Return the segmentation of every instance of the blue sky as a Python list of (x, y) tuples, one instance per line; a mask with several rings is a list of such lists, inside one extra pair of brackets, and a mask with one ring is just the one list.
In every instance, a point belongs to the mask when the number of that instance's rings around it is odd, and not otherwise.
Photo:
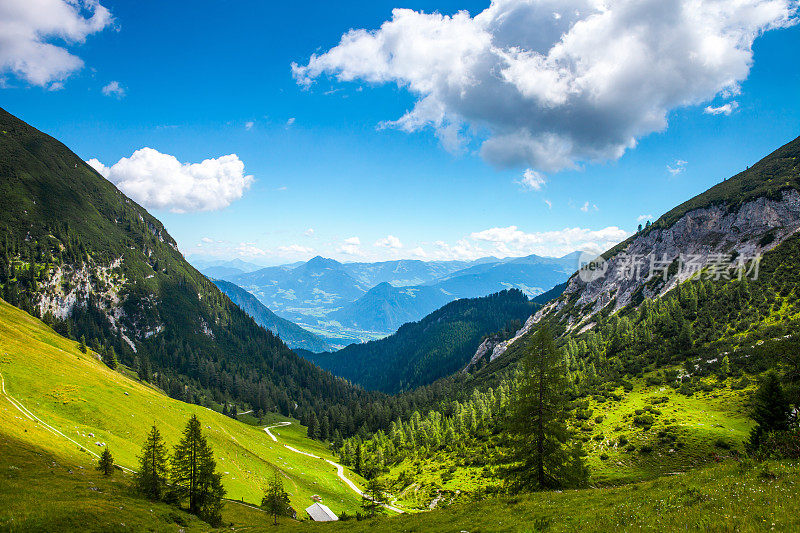
[[(110, 178), (163, 221), (185, 254), (274, 264), (323, 255), (343, 260), (372, 260), (396, 258), (472, 258), (482, 255), (562, 254), (577, 248), (603, 247), (635, 230), (641, 215), (655, 217), (741, 169), (800, 134), (800, 27), (780, 17), (780, 8), (797, 9), (793, 0), (751, 0), (751, 11), (730, 14), (730, 26), (702, 31), (754, 35), (752, 62), (720, 44), (718, 64), (675, 65), (684, 54), (697, 55), (679, 42), (662, 51), (672, 62), (651, 72), (606, 78), (613, 64), (597, 75), (545, 81), (530, 74), (564, 71), (531, 68), (534, 53), (514, 56), (518, 72), (498, 81), (498, 67), (484, 62), (506, 52), (487, 48), (480, 35), (493, 35), (493, 41), (545, 54), (561, 35), (544, 45), (533, 44), (555, 19), (559, 24), (572, 16), (581, 23), (596, 22), (612, 44), (630, 28), (663, 17), (641, 0), (642, 12), (603, 22), (579, 1), (536, 0), (546, 16), (505, 0), (491, 9), (509, 9), (520, 27), (492, 27), (488, 2), (404, 2), (402, 8), (446, 16), (467, 9), (460, 19), (391, 13), (397, 2), (312, 2), (301, 4), (254, 2), (165, 2), (143, 8), (140, 2), (100, 1), (110, 14), (77, 31), (66, 25), (69, 16), (88, 20), (99, 8), (89, 1), (79, 13), (53, 10), (53, 21), (25, 15), (23, 0), (10, 0), (0, 17), (15, 16), (32, 27), (26, 47), (45, 43), (64, 50), (80, 64), (58, 55), (37, 69), (24, 69), (10, 44), (19, 36), (0, 33), (0, 106), (64, 142), (85, 160), (96, 159)], [(206, 172), (232, 180), (224, 189), (159, 195), (172, 180), (191, 180)], [(537, 151), (526, 146), (509, 155), (505, 145), (541, 135), (545, 124), (570, 149)], [(481, 59), (462, 68), (450, 60), (454, 42), (436, 41), (451, 31), (458, 43), (476, 41), (464, 57)], [(414, 125), (380, 126), (401, 117), (426, 95), (438, 111), (413, 113)], [(537, 191), (520, 183), (527, 168), (545, 181)], [(380, 60), (360, 54), (377, 42), (391, 54)], [(606, 104), (596, 103), (609, 78), (619, 84)], [(231, 154), (237, 157), (193, 169), (179, 166)], [(634, 52), (616, 49), (611, 56), (623, 64), (639, 60)], [(654, 124), (645, 115), (654, 109), (664, 109), (667, 126)], [(152, 149), (130, 165), (113, 165), (144, 147)], [(571, 43), (567, 53), (589, 61), (585, 45)], [(349, 45), (336, 46), (349, 29), (377, 30), (355, 35)], [(675, 29), (694, 36), (697, 16)], [(613, 152), (629, 135), (637, 146)], [(529, 99), (508, 97), (512, 84)], [(137, 173), (142, 167), (154, 172), (151, 182)], [(732, 112), (706, 112), (729, 104)], [(45, 0), (64, 10), (64, 0)], [(409, 55), (416, 45), (431, 49)], [(606, 117), (595, 125), (585, 117)], [(554, 66), (564, 59), (551, 52)]]

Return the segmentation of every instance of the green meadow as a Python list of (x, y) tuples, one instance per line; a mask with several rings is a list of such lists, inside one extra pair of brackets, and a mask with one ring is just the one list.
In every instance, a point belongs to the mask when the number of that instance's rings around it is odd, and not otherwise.
[[(362, 500), (338, 478), (334, 467), (323, 461), (292, 452), (284, 447), (285, 443), (305, 452), (334, 459), (321, 444), (304, 437), (305, 430), (295, 422), (274, 432), (280, 442), (273, 442), (261, 427), (245, 424), (208, 409), (174, 400), (149, 386), (105, 366), (93, 352), (81, 353), (76, 343), (59, 336), (38, 320), (0, 300), (0, 367), (6, 392), (44, 422), (61, 432), (64, 436), (48, 431), (39, 422), (29, 419), (4, 397), (0, 398), (0, 439), (51, 456), (58, 462), (68, 462), (87, 471), (93, 467), (96, 458), (86, 450), (99, 453), (103, 448), (96, 443), (106, 443), (119, 465), (135, 469), (140, 448), (148, 429), (155, 423), (171, 448), (176, 442), (190, 415), (197, 414), (214, 450), (228, 498), (256, 504), (261, 502), (263, 484), (276, 468), (285, 476), (285, 487), (299, 516), (304, 516), (303, 510), (312, 503), (311, 495), (320, 495), (324, 503), (337, 512), (356, 513)], [(348, 471), (348, 476), (360, 485), (364, 481)], [(285, 419), (273, 417), (276, 422)]]

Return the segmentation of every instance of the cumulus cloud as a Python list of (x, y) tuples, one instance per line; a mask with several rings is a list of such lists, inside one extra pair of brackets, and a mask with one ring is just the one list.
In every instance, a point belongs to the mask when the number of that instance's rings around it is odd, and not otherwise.
[(476, 241), (487, 243), (493, 246), (492, 253), (502, 256), (520, 256), (533, 254), (557, 256), (578, 250), (601, 253), (629, 236), (627, 232), (615, 226), (611, 226), (598, 230), (594, 230), (578, 227), (552, 231), (527, 233), (521, 230), (516, 225), (506, 227), (497, 227), (470, 234), (470, 238)]
[(300, 254), (307, 254), (315, 252), (312, 248), (296, 244), (290, 244), (292, 245), (282, 246), (278, 247), (278, 251), (283, 253)]
[(676, 176), (684, 172), (688, 163), (688, 162), (684, 160), (678, 159), (671, 165), (667, 165), (667, 170), (672, 176)]
[(337, 252), (347, 255), (354, 256), (363, 256), (364, 254), (360, 247), (361, 243), (360, 239), (358, 237), (354, 236), (345, 239), (343, 243), (337, 250)]
[(245, 129), (249, 131), (250, 130), (254, 127), (254, 122), (252, 121), (247, 121), (245, 124)]
[(444, 146), (456, 151), (475, 138), (482, 143), (480, 152), (487, 161), (501, 167), (525, 165), (539, 171), (550, 172), (574, 167), (584, 161), (616, 160), (642, 136), (665, 129), (670, 109), (709, 101), (720, 94), (735, 95), (752, 66), (752, 42), (763, 32), (796, 24), (797, 0), (493, 0), (488, 8), (473, 17), (464, 10), (451, 16), (398, 9), (377, 30), (353, 29), (343, 35), (338, 45), (323, 53), (312, 55), (305, 65), (292, 64), (293, 76), (305, 88), (325, 74), (344, 82), (358, 80), (375, 84), (392, 83), (409, 90), (417, 98), (413, 108), (396, 120), (382, 124), (409, 132), (432, 127)]
[(717, 107), (709, 106), (705, 107), (704, 113), (714, 115), (724, 115), (729, 116), (738, 106), (738, 102), (734, 100), (723, 105)]
[(313, 228), (309, 228), (303, 233), (308, 237), (313, 237), (315, 233), (315, 231)]
[(542, 189), (546, 182), (546, 178), (540, 173), (532, 169), (529, 168), (524, 171), (523, 176), (520, 182), (523, 186), (529, 189), (533, 190), (538, 191)]
[(295, 123), (296, 119), (295, 117), (292, 117), (288, 119), (286, 123), (287, 126), (291, 126)]
[(99, 32), (113, 23), (111, 12), (96, 0), (3, 0), (0, 4), (0, 73), (10, 72), (20, 79), (34, 85), (46, 86), (52, 82), (58, 83), (83, 67), (83, 61), (66, 49), (70, 45), (83, 43), (89, 35)]
[(374, 245), (377, 247), (396, 249), (399, 249), (403, 247), (402, 242), (396, 237), (392, 235), (387, 235), (386, 237), (377, 240)]
[(244, 164), (234, 153), (214, 159), (207, 159), (199, 163), (182, 163), (173, 156), (146, 147), (136, 151), (128, 158), (123, 158), (109, 168), (95, 158), (86, 162), (130, 197), (147, 208), (168, 209), (176, 213), (199, 211), (209, 211), (221, 209), (240, 198), (253, 181), (253, 176), (244, 174)]
[(102, 93), (106, 96), (112, 96), (120, 99), (124, 97), (126, 93), (126, 91), (122, 85), (117, 81), (112, 81), (102, 88)]

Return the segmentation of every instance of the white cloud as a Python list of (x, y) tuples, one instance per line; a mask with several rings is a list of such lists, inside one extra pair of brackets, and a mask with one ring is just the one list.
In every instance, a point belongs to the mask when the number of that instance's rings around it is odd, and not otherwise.
[(208, 237), (204, 237), (200, 240), (204, 243), (213, 243), (214, 241), (214, 240)]
[(285, 246), (281, 246), (277, 248), (279, 252), (285, 253), (298, 254), (309, 254), (315, 251), (311, 248), (296, 244), (293, 244)]
[(429, 256), (428, 255), (423, 248), (418, 246), (418, 247), (414, 248), (411, 252), (414, 257), (422, 258), (426, 258)]
[(247, 121), (245, 124), (245, 129), (249, 131), (250, 130), (254, 127), (254, 122), (252, 121)]
[(738, 102), (734, 100), (723, 105), (717, 107), (709, 106), (705, 107), (704, 113), (714, 115), (724, 115), (729, 116), (738, 106)]
[(377, 247), (389, 248), (394, 249), (399, 249), (403, 247), (402, 242), (396, 237), (392, 235), (387, 235), (386, 237), (377, 240), (374, 244)]
[(337, 252), (343, 254), (351, 256), (365, 256), (360, 247), (361, 242), (358, 237), (354, 236), (345, 239), (343, 244), (337, 249)]
[(313, 54), (306, 65), (292, 64), (293, 75), (299, 84), (308, 87), (320, 76), (331, 75), (342, 81), (358, 80), (375, 84), (393, 83), (408, 90), (417, 98), (414, 108), (396, 120), (383, 125), (411, 132), (432, 126), (444, 146), (456, 151), (474, 138), (483, 143), (480, 152), (487, 161), (499, 166), (526, 165), (538, 171), (550, 172), (573, 167), (583, 161), (617, 159), (641, 137), (666, 128), (669, 110), (708, 101), (720, 94), (735, 95), (750, 72), (753, 41), (763, 32), (796, 24), (797, 0), (493, 0), (487, 9), (473, 17), (465, 10), (450, 16), (398, 9), (376, 30), (353, 29), (343, 35), (338, 45), (322, 54)]
[(124, 89), (118, 81), (112, 81), (102, 88), (102, 93), (106, 96), (112, 96), (120, 99), (124, 97), (126, 93), (125, 87)]
[(96, 0), (1, 0), (0, 5), (0, 73), (11, 72), (20, 79), (34, 85), (43, 86), (56, 82), (51, 88), (64, 86), (56, 84), (83, 67), (83, 61), (68, 51), (67, 46), (83, 43), (88, 36), (101, 31), (112, 23), (113, 19), (110, 12)]
[(552, 202), (550, 200), (546, 199), (545, 198), (544, 203), (547, 205), (548, 209), (552, 209)]
[(637, 218), (637, 222), (643, 222), (647, 220), (652, 220), (653, 216), (650, 214), (642, 214), (644, 215), (639, 215)]
[(296, 119), (295, 117), (292, 117), (288, 119), (286, 123), (287, 126), (291, 126), (295, 123)]
[(529, 189), (537, 191), (541, 190), (547, 181), (544, 175), (530, 168), (529, 168), (524, 171), (523, 176), (520, 182), (523, 186)]
[(267, 251), (255, 245), (255, 243), (249, 242), (242, 242), (233, 248), (233, 255), (240, 257), (247, 258), (264, 257), (268, 255)]
[(313, 237), (315, 233), (315, 231), (313, 228), (309, 228), (303, 233), (308, 237)]
[(601, 253), (629, 236), (627, 232), (615, 226), (611, 226), (600, 230), (593, 230), (576, 227), (553, 231), (526, 233), (520, 230), (515, 226), (498, 227), (470, 234), (470, 238), (476, 241), (488, 243), (495, 248), (489, 251), (494, 255), (505, 256), (521, 256), (533, 254), (552, 256), (558, 256), (578, 250)]
[(94, 158), (86, 162), (134, 200), (148, 208), (169, 209), (174, 212), (209, 211), (221, 209), (240, 198), (253, 181), (253, 176), (244, 174), (244, 163), (234, 154), (191, 164), (181, 162), (173, 156), (146, 147), (136, 151), (128, 158), (123, 158), (109, 168)]
[(667, 170), (673, 177), (684, 172), (688, 163), (687, 161), (678, 159), (674, 162), (673, 166), (667, 165)]
[(583, 212), (588, 212), (589, 208), (589, 203), (587, 200), (582, 207), (579, 209)]

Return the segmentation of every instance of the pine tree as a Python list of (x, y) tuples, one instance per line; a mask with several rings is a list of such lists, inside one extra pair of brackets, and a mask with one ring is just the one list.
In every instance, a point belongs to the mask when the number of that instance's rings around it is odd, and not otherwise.
[(79, 349), (83, 354), (87, 353), (87, 347), (85, 339), (85, 336), (82, 335), (80, 338), (79, 345)]
[(176, 497), (180, 500), (188, 497), (189, 511), (214, 526), (220, 525), (221, 517), (222, 498), (226, 492), (221, 483), (221, 475), (216, 472), (216, 463), (213, 456), (213, 452), (201, 430), (201, 425), (196, 415), (193, 415), (187, 424), (181, 440), (174, 450), (172, 461), (171, 479)]
[(510, 465), (503, 468), (512, 490), (539, 490), (567, 486), (582, 486), (589, 476), (583, 453), (578, 445), (566, 446), (572, 435), (565, 424), (570, 408), (565, 394), (569, 387), (563, 356), (556, 347), (553, 338), (544, 326), (535, 333), (524, 357), (524, 374), (518, 390), (516, 401), (511, 408), (507, 431)]
[(106, 476), (110, 476), (113, 471), (114, 465), (114, 461), (112, 455), (107, 447), (105, 447), (99, 458), (97, 469), (101, 472)]
[(167, 468), (166, 449), (159, 431), (155, 425), (153, 425), (142, 448), (142, 452), (139, 458), (139, 468), (134, 477), (134, 487), (142, 494), (152, 500), (159, 500), (163, 498), (167, 480)]
[(116, 369), (118, 365), (118, 361), (113, 346), (107, 349), (104, 354), (102, 358), (103, 362), (111, 369)]
[(271, 478), (263, 496), (261, 504), (262, 508), (273, 517), (273, 524), (277, 526), (277, 517), (286, 515), (290, 503), (288, 495), (284, 489), (280, 473), (276, 470)]
[(362, 495), (362, 508), (374, 518), (376, 512), (382, 512), (385, 501), (385, 486), (382, 480), (378, 477), (374, 477), (368, 481), (364, 492)]
[(765, 375), (759, 388), (755, 395), (751, 417), (758, 425), (751, 430), (748, 446), (751, 451), (757, 450), (760, 445), (761, 439), (764, 434), (769, 432), (786, 430), (789, 426), (789, 420), (790, 406), (776, 371), (770, 371)]

